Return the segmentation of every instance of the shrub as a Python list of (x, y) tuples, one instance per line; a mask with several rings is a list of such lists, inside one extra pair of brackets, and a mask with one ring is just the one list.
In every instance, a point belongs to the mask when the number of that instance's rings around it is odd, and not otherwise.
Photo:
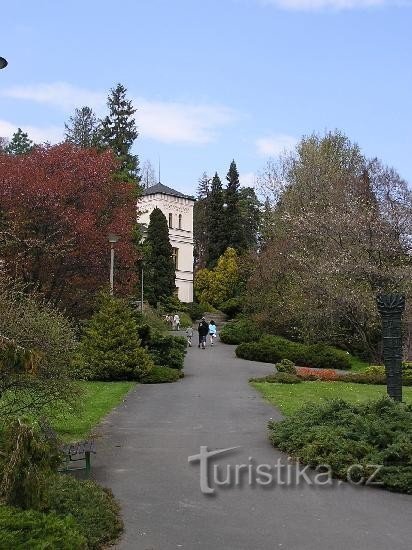
[(238, 297), (230, 298), (221, 304), (220, 303), (219, 309), (224, 313), (231, 319), (232, 319), (238, 315), (242, 312), (242, 306), (243, 302), (242, 298)]
[(375, 479), (385, 487), (392, 490), (412, 494), (412, 406), (396, 402), (388, 398), (383, 398), (377, 401), (370, 401), (363, 404), (353, 404), (340, 400), (333, 400), (320, 404), (308, 404), (285, 420), (269, 423), (269, 437), (273, 445), (292, 456), (297, 457), (303, 462), (315, 466), (329, 463), (335, 476), (346, 480), (348, 468), (355, 463), (363, 466), (365, 471), (370, 471), (370, 464), (384, 465)]
[(293, 384), (300, 383), (301, 379), (297, 376), (293, 374), (284, 372), (278, 372), (280, 373), (271, 374), (264, 377), (256, 378), (251, 378), (248, 382), (263, 382), (272, 383)]
[(122, 531), (123, 525), (121, 520), (119, 507), (110, 491), (102, 488), (93, 481), (81, 481), (67, 475), (58, 475), (54, 474), (49, 481), (46, 494), (46, 503), (42, 511), (51, 512), (61, 516), (71, 516), (75, 519), (79, 532), (87, 539), (88, 548), (96, 549), (115, 540)]
[(188, 327), (193, 325), (192, 320), (189, 314), (188, 313), (179, 311), (180, 322), (180, 326), (183, 330), (184, 329)]
[(221, 341), (227, 344), (241, 344), (247, 342), (253, 342), (258, 340), (262, 335), (262, 333), (255, 323), (251, 320), (244, 318), (242, 318), (237, 320), (231, 321), (224, 325), (220, 333), (220, 337)]
[(236, 350), (236, 355), (241, 358), (269, 363), (276, 363), (283, 359), (288, 359), (299, 365), (318, 368), (351, 369), (351, 363), (349, 354), (340, 350), (322, 344), (309, 346), (301, 343), (293, 342), (281, 337), (265, 335), (258, 342), (244, 343), (239, 345)]
[(165, 366), (170, 368), (179, 370), (183, 369), (184, 363), (184, 359), (187, 349), (187, 339), (181, 336), (164, 335), (154, 332), (148, 344), (148, 350), (156, 366)]
[(203, 309), (203, 305), (195, 302), (191, 302), (193, 303), (186, 304), (187, 307), (187, 311), (193, 322), (200, 320), (206, 310)]
[(17, 550), (24, 550), (28, 549), (33, 550), (53, 549), (66, 550), (84, 550), (88, 548), (86, 539), (81, 533), (78, 525), (73, 517), (69, 516), (62, 517), (52, 513), (47, 514), (32, 510), (22, 510), (4, 505), (0, 505), (0, 540), (1, 548)]
[(294, 374), (296, 375), (297, 370), (293, 362), (287, 359), (282, 359), (280, 362), (275, 364), (276, 369), (278, 373), (285, 373)]
[(135, 316), (126, 302), (108, 295), (102, 295), (100, 302), (100, 308), (93, 316), (87, 325), (73, 364), (73, 373), (76, 377), (91, 380), (138, 380), (152, 369), (154, 365), (149, 353), (139, 345), (138, 328)]
[(302, 380), (311, 381), (320, 380), (329, 381), (346, 380), (346, 375), (340, 376), (335, 370), (331, 369), (326, 369), (318, 370), (310, 368), (304, 367), (297, 367), (296, 371), (298, 377)]
[(181, 372), (177, 369), (164, 366), (156, 366), (141, 380), (142, 383), (147, 384), (169, 383), (179, 380), (182, 376)]

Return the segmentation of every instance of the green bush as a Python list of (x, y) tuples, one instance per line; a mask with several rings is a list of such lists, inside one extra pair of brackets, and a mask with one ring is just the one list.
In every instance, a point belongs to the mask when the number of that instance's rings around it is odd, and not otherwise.
[(75, 377), (90, 380), (138, 380), (152, 369), (154, 365), (149, 353), (140, 346), (136, 318), (126, 301), (102, 294), (100, 301), (100, 308), (93, 316), (86, 327), (74, 361), (72, 370)]
[(81, 533), (79, 527), (74, 518), (70, 516), (62, 517), (52, 513), (47, 514), (32, 510), (22, 510), (3, 505), (0, 505), (0, 547), (4, 549), (23, 550), (43, 550), (48, 549), (71, 550), (84, 550), (88, 548), (86, 539)]
[(195, 302), (191, 302), (193, 303), (186, 304), (187, 308), (187, 312), (191, 318), (193, 322), (197, 321), (201, 319), (205, 311), (203, 308), (203, 305)]
[(354, 404), (339, 400), (331, 400), (321, 404), (308, 404), (282, 422), (270, 421), (269, 426), (269, 437), (273, 445), (292, 456), (297, 457), (303, 462), (315, 467), (322, 464), (329, 464), (335, 477), (346, 479), (349, 466), (356, 464), (363, 466), (365, 472), (370, 472), (370, 464), (384, 465), (375, 479), (390, 490), (412, 494), (412, 406), (396, 402), (388, 398), (383, 398), (377, 401), (369, 401), (363, 404)]
[(234, 297), (220, 304), (219, 309), (224, 313), (231, 319), (235, 318), (237, 315), (241, 314), (243, 301), (241, 297)]
[(193, 324), (192, 320), (189, 314), (188, 313), (179, 311), (180, 323), (180, 327), (181, 329), (185, 329)]
[(264, 377), (255, 378), (251, 378), (248, 382), (262, 382), (273, 383), (292, 384), (301, 383), (302, 381), (297, 375), (289, 373), (283, 372), (278, 372), (280, 373), (271, 374)]
[(169, 383), (179, 380), (182, 376), (181, 372), (177, 369), (164, 366), (156, 366), (141, 380), (142, 383), (147, 384)]
[(187, 342), (186, 338), (182, 336), (164, 335), (154, 332), (153, 333), (147, 347), (156, 366), (165, 366), (170, 368), (179, 370), (183, 369), (185, 355), (187, 351)]
[(221, 341), (227, 344), (241, 344), (245, 342), (253, 342), (259, 340), (263, 334), (253, 321), (245, 318), (240, 318), (240, 319), (228, 322), (222, 329), (220, 332), (220, 337)]
[(241, 358), (269, 363), (276, 363), (283, 359), (288, 359), (297, 365), (315, 368), (344, 369), (351, 369), (351, 363), (349, 354), (341, 350), (321, 344), (317, 345), (306, 345), (301, 343), (293, 342), (281, 337), (265, 335), (257, 342), (253, 342), (240, 344), (236, 349), (236, 355)]
[(275, 367), (278, 373), (287, 373), (296, 375), (297, 371), (296, 370), (295, 364), (291, 361), (287, 359), (282, 359), (280, 362), (275, 364)]
[[(76, 521), (77, 529), (86, 540), (89, 549), (97, 549), (117, 539), (123, 528), (119, 507), (110, 491), (102, 488), (93, 481), (80, 481), (68, 475), (53, 475), (49, 480), (46, 495), (46, 504), (42, 511), (65, 517), (70, 515)], [(77, 548), (74, 544), (71, 548)]]

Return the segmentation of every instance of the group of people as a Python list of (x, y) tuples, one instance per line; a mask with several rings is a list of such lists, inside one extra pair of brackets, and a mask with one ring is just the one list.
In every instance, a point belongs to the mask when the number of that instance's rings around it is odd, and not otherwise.
[[(209, 324), (203, 316), (198, 326), (198, 330), (199, 340), (198, 347), (204, 349), (206, 348), (207, 337), (209, 334), (210, 340), (210, 344), (213, 348), (215, 338), (217, 337), (217, 327), (214, 321), (212, 319)], [(194, 332), (192, 327), (188, 327), (186, 331), (188, 346), (191, 347), (192, 345), (192, 340)]]
[(171, 329), (174, 330), (180, 330), (180, 317), (177, 313), (174, 315), (166, 315), (164, 319), (169, 326), (170, 324)]

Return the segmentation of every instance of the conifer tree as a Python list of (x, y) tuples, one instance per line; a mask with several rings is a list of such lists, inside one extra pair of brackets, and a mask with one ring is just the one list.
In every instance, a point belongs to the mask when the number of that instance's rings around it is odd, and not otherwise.
[(213, 177), (208, 200), (207, 214), (208, 234), (208, 241), (207, 266), (213, 268), (216, 264), (218, 259), (225, 252), (227, 239), (226, 238), (225, 216), (224, 207), (224, 195), (221, 181), (216, 171), (214, 178)]
[(230, 247), (234, 248), (238, 252), (244, 252), (247, 247), (245, 228), (243, 223), (242, 216), (239, 191), (240, 187), (239, 174), (234, 160), (232, 160), (228, 173), (226, 177), (227, 183), (227, 187), (225, 193), (226, 202), (227, 206), (225, 214), (225, 219), (226, 237), (225, 248)]
[(14, 133), (10, 142), (5, 148), (6, 153), (13, 155), (21, 155), (29, 152), (33, 149), (34, 145), (33, 141), (29, 139), (28, 134), (24, 132), (19, 127), (15, 133)]
[(208, 244), (208, 230), (209, 226), (208, 221), (208, 207), (210, 179), (205, 171), (200, 178), (198, 184), (197, 200), (194, 205), (193, 218), (194, 216), (194, 262), (197, 269), (206, 267), (206, 260)]
[(175, 290), (175, 268), (172, 256), (173, 250), (169, 238), (169, 233), (168, 224), (165, 216), (159, 208), (155, 208), (150, 215), (150, 221), (148, 226), (147, 237), (144, 243), (145, 271), (145, 294), (149, 304), (155, 307), (160, 300), (172, 296)]
[(115, 88), (111, 89), (107, 102), (109, 113), (102, 122), (102, 129), (101, 134), (104, 145), (111, 148), (122, 164), (118, 174), (119, 180), (139, 182), (139, 163), (138, 156), (132, 154), (131, 150), (134, 142), (138, 136), (138, 132), (134, 117), (136, 110), (133, 106), (131, 101), (126, 98), (126, 89), (120, 82)]
[(95, 147), (99, 146), (101, 141), (99, 122), (95, 114), (91, 108), (84, 105), (81, 109), (76, 108), (74, 115), (70, 117), (68, 123), (65, 124), (65, 140), (82, 148)]

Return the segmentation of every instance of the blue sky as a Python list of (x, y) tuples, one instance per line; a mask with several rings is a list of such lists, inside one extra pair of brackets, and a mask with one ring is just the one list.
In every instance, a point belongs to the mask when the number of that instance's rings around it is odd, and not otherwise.
[(412, 2), (408, 0), (133, 0), (114, 2), (103, 0), (71, 0), (67, 2), (22, 0), (2, 4), (0, 54), (8, 59), (10, 65), (0, 73), (0, 136), (10, 135), (17, 126), (24, 127), (36, 141), (61, 139), (65, 122), (76, 107), (88, 105), (103, 115), (108, 89), (118, 82), (124, 83), (138, 110), (137, 118), (140, 134), (135, 148), (141, 159), (149, 159), (155, 166), (161, 158), (162, 183), (192, 193), (203, 170), (212, 175), (216, 169), (223, 179), (233, 157), (236, 161), (244, 183), (251, 183), (268, 158), (293, 145), (304, 134), (338, 128), (359, 144), (365, 153), (395, 167), (405, 179), (412, 183), (411, 143), (412, 139)]

